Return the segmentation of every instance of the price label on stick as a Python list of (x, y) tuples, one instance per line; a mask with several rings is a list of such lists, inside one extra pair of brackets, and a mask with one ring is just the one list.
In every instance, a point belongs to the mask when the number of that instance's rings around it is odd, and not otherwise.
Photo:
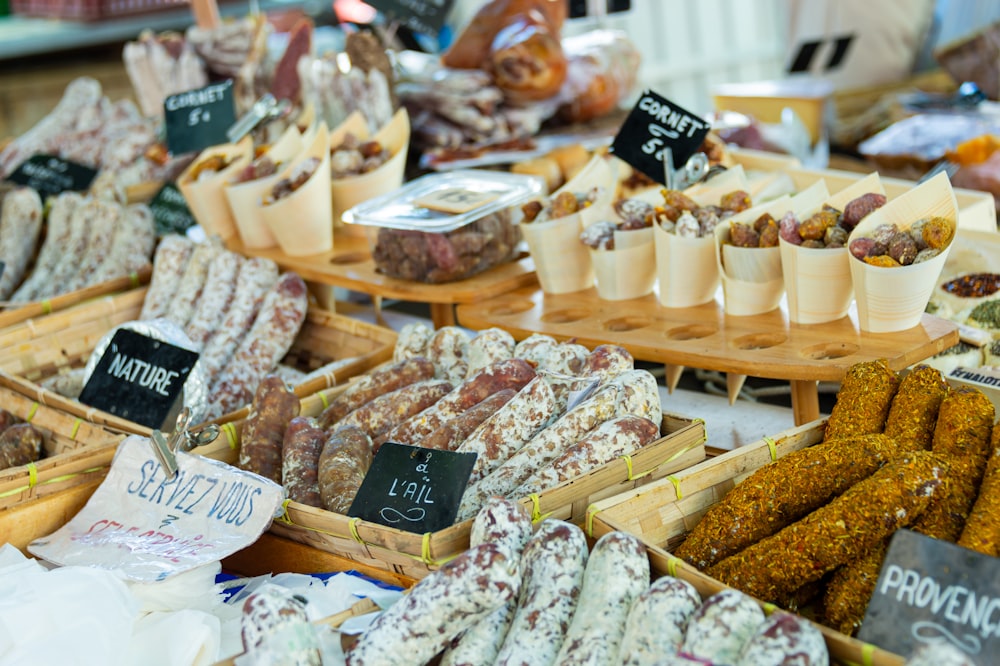
[(368, 3), (384, 14), (391, 21), (395, 21), (418, 33), (436, 37), (444, 25), (447, 14), (455, 0), (369, 0)]
[(975, 664), (1000, 664), (1000, 559), (981, 554), (959, 546), (905, 529), (895, 532), (858, 635), (859, 639), (900, 655), (908, 655), (923, 643), (946, 641), (965, 652)]
[(229, 79), (206, 87), (169, 96), (164, 101), (166, 135), (169, 151), (175, 155), (198, 151), (211, 146), (227, 142), (227, 130), (236, 120), (235, 105), (233, 95), (233, 81)]
[(154, 218), (158, 235), (162, 236), (172, 233), (183, 234), (196, 223), (183, 195), (174, 183), (165, 183), (150, 202), (149, 206)]
[(126, 329), (121, 329), (116, 332), (83, 389), (79, 399), (83, 403), (152, 428), (161, 428), (173, 412), (186, 380), (198, 359), (196, 353)]
[(83, 191), (89, 188), (97, 174), (95, 169), (51, 155), (37, 154), (22, 163), (7, 177), (9, 181), (35, 189), (43, 199), (48, 196), (53, 196), (65, 191)]
[(419, 534), (436, 531), (450, 526), (454, 523), (462, 496), (478, 454), (429, 449), (386, 442), (380, 447), (349, 511), (349, 516)]
[(681, 167), (701, 146), (710, 128), (709, 123), (647, 88), (623, 123), (611, 146), (611, 152), (654, 181), (667, 185), (664, 171), (668, 147), (672, 163), (669, 168)]

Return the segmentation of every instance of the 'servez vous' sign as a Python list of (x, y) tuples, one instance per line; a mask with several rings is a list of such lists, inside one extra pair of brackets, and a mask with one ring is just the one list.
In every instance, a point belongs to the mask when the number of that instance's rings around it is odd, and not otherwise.
[(899, 530), (893, 537), (872, 598), (859, 633), (859, 639), (903, 656), (909, 655), (922, 643), (948, 641), (965, 653), (978, 665), (1000, 664), (1000, 559), (981, 554), (956, 545), (907, 530)]
[(450, 526), (454, 523), (461, 499), (477, 456), (475, 453), (461, 453), (403, 445), (387, 441), (380, 447), (349, 511), (349, 516), (419, 534), (436, 531)]
[(680, 168), (700, 148), (709, 130), (709, 123), (647, 88), (623, 123), (611, 146), (611, 152), (655, 181), (666, 184), (664, 169), (665, 148), (671, 148), (673, 168)]

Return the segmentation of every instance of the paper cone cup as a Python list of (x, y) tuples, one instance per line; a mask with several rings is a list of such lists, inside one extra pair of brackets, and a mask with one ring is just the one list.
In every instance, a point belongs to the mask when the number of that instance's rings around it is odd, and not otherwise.
[[(851, 275), (850, 256), (846, 248), (805, 248), (780, 240), (783, 273), (785, 277), (789, 321), (800, 324), (819, 324), (837, 320), (847, 315), (854, 293)], [(877, 172), (872, 173), (841, 191), (826, 198), (824, 203), (842, 211), (848, 202), (868, 192), (885, 193)], [(803, 211), (796, 211), (800, 218), (806, 218), (821, 208), (820, 204)]]
[(327, 252), (333, 249), (333, 224), (331, 199), (329, 190), (330, 178), (330, 160), (328, 132), (324, 123), (320, 124), (312, 145), (290, 163), (281, 173), (281, 178), (286, 178), (305, 160), (316, 156), (320, 161), (319, 166), (302, 186), (287, 196), (261, 208), (262, 218), (283, 252), (290, 256), (306, 256)]
[(594, 268), (599, 298), (606, 300), (624, 300), (642, 297), (651, 292), (656, 281), (656, 258), (651, 229), (622, 232), (615, 232), (615, 250), (596, 250), (588, 248)]
[(894, 332), (908, 329), (918, 325), (954, 242), (954, 232), (957, 226), (957, 203), (947, 174), (941, 173), (896, 198), (869, 215), (856, 226), (849, 238), (849, 242), (861, 237), (869, 236), (876, 227), (882, 224), (895, 224), (901, 229), (908, 229), (917, 220), (928, 217), (944, 217), (953, 224), (953, 239), (937, 257), (925, 262), (894, 268), (872, 266), (850, 256), (849, 260), (860, 327), (863, 331), (875, 333)]
[(580, 213), (544, 222), (521, 224), (520, 228), (534, 261), (536, 273), (543, 292), (550, 294), (570, 293), (590, 288), (594, 283), (595, 275), (589, 250), (579, 239), (583, 226)]
[(666, 231), (657, 223), (653, 229), (657, 270), (659, 282), (659, 302), (666, 307), (677, 308), (690, 307), (703, 304), (714, 299), (720, 279), (715, 253), (715, 238), (711, 236), (699, 238), (686, 238)]
[(310, 101), (303, 108), (300, 114), (296, 119), (295, 124), (301, 133), (304, 133), (308, 127), (309, 128), (316, 124), (316, 113), (314, 103)]
[[(393, 155), (387, 162), (369, 173), (339, 179), (331, 180), (331, 191), (334, 223), (351, 234), (364, 235), (365, 229), (363, 225), (342, 225), (342, 214), (356, 205), (398, 189), (403, 183), (404, 174), (410, 137), (410, 128), (409, 117), (406, 109), (401, 108), (386, 125), (371, 138), (378, 141)], [(343, 131), (336, 141), (331, 134), (330, 148), (331, 150), (343, 141)]]
[[(225, 185), (224, 191), (239, 234), (244, 246), (249, 249), (262, 249), (274, 247), (277, 242), (270, 230), (266, 225), (261, 214), (262, 199), (281, 178), (281, 167), (279, 171), (272, 175), (246, 182)], [(280, 165), (294, 159), (304, 148), (301, 135), (296, 126), (290, 126), (280, 138), (267, 150), (266, 155), (272, 160)]]
[[(701, 206), (712, 205), (718, 205), (722, 196), (737, 190), (749, 190), (746, 175), (741, 165), (737, 165), (714, 177), (706, 182), (697, 184), (685, 190), (685, 194)], [(660, 203), (662, 204), (662, 197)]]
[(614, 199), (616, 183), (616, 174), (612, 164), (606, 157), (596, 153), (582, 169), (561, 187), (553, 193), (553, 197), (564, 191), (579, 194), (588, 192), (594, 188), (602, 188), (602, 195), (598, 199), (598, 203), (609, 203)]
[(747, 316), (765, 313), (777, 308), (784, 292), (784, 282), (781, 275), (781, 260), (779, 248), (737, 248), (728, 244), (729, 234), (728, 219), (716, 227), (714, 248), (724, 293), (724, 308), (727, 314), (737, 316)]
[[(253, 155), (253, 145), (252, 138), (247, 136), (237, 144), (224, 144), (206, 149), (188, 167), (177, 180), (178, 187), (182, 193), (194, 217), (207, 235), (217, 235), (224, 241), (237, 235), (237, 227), (224, 192), (224, 186), (241, 170), (250, 163)], [(194, 168), (205, 159), (218, 154), (234, 159), (227, 167), (211, 176), (195, 181), (190, 178)]]

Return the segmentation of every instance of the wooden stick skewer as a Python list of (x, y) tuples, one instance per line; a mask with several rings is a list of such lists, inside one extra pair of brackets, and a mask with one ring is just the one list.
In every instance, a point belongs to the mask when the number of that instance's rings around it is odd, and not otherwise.
[(218, 27), (221, 21), (218, 6), (216, 0), (191, 0), (192, 11), (197, 26), (204, 29), (214, 29)]

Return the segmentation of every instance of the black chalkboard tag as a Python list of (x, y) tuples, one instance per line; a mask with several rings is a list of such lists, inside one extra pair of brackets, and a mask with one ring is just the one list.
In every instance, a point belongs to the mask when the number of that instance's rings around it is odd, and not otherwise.
[(462, 496), (466, 488), (477, 454), (423, 448), (386, 442), (379, 449), (348, 512), (349, 516), (419, 534), (436, 531), (450, 526), (454, 523)]
[(80, 402), (151, 428), (164, 428), (175, 409), (175, 405), (182, 392), (184, 383), (198, 359), (197, 353), (152, 338), (127, 329), (121, 329), (116, 332), (79, 397)]
[(397, 22), (415, 32), (436, 37), (444, 25), (447, 15), (455, 0), (369, 0), (368, 3), (384, 14), (391, 21)]
[(175, 233), (183, 234), (191, 227), (195, 225), (196, 221), (188, 207), (184, 197), (173, 181), (164, 184), (150, 202), (149, 206), (154, 218), (157, 232), (159, 236)]
[(611, 152), (656, 182), (667, 185), (664, 170), (664, 147), (672, 150), (673, 167), (681, 167), (700, 148), (710, 128), (709, 123), (647, 88), (643, 93), (623, 123), (611, 146)]
[(967, 654), (976, 665), (1000, 664), (1000, 559), (981, 554), (959, 546), (903, 529), (893, 536), (871, 600), (858, 635), (859, 639), (905, 657), (923, 643), (947, 641)]
[(9, 181), (35, 189), (43, 199), (47, 196), (53, 196), (65, 191), (83, 191), (89, 188), (97, 174), (95, 169), (51, 155), (38, 154), (21, 163), (7, 178)]
[(210, 146), (227, 143), (227, 131), (236, 119), (236, 114), (233, 93), (233, 81), (229, 79), (205, 87), (168, 96), (164, 102), (167, 144), (171, 154), (176, 155), (203, 150)]

